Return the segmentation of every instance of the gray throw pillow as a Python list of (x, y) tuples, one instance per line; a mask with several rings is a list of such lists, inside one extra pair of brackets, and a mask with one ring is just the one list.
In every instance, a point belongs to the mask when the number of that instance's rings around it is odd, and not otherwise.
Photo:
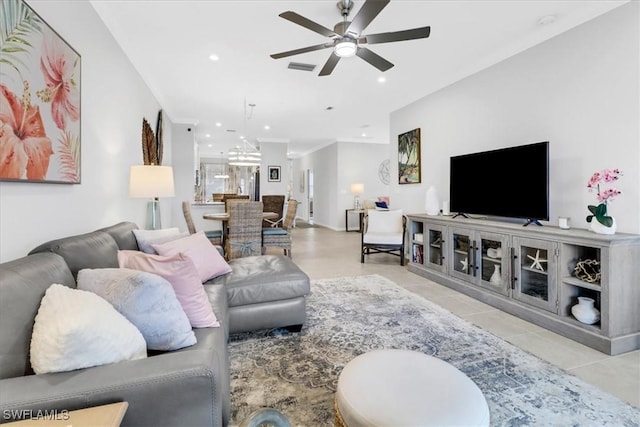
[(155, 274), (122, 268), (107, 268), (103, 269), (85, 269), (78, 271), (77, 284), (78, 289), (89, 291), (94, 293), (108, 301), (119, 312), (139, 329), (146, 341), (148, 349), (157, 350), (174, 350), (195, 344), (196, 340), (188, 318), (176, 296), (172, 285), (165, 279)]

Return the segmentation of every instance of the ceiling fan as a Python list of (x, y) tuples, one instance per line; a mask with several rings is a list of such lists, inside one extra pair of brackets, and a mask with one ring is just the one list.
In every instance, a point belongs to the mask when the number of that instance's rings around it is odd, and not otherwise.
[(394, 66), (393, 64), (362, 45), (369, 44), (385, 43), (425, 38), (430, 35), (430, 26), (400, 31), (365, 35), (361, 34), (365, 29), (391, 0), (366, 0), (351, 22), (347, 18), (354, 4), (352, 0), (340, 0), (337, 5), (343, 17), (343, 21), (337, 23), (332, 31), (321, 25), (292, 11), (283, 12), (279, 16), (292, 22), (331, 39), (331, 41), (321, 44), (270, 55), (272, 58), (276, 59), (328, 48), (333, 48), (333, 52), (321, 70), (318, 76), (325, 76), (331, 74), (341, 57), (350, 57), (356, 55), (383, 72)]

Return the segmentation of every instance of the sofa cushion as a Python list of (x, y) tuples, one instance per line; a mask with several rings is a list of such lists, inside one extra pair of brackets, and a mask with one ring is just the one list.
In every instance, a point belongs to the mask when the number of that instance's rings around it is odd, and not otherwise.
[(111, 268), (109, 269), (84, 269), (79, 271), (77, 281), (78, 289), (93, 292), (113, 305), (115, 309), (137, 327), (145, 339), (148, 349), (157, 350), (174, 350), (196, 344), (196, 339), (187, 316), (176, 296), (172, 286), (167, 280), (155, 274), (124, 268)]
[(156, 254), (157, 253), (151, 245), (155, 243), (159, 244), (190, 235), (186, 232), (182, 234), (177, 226), (176, 227), (168, 228), (153, 230), (132, 230), (140, 250), (146, 253)]
[(241, 306), (272, 301), (276, 301), (305, 296), (310, 292), (310, 285), (309, 278), (290, 258), (280, 255), (264, 255), (239, 258), (230, 261), (231, 273), (212, 280), (207, 283), (223, 283), (227, 290), (229, 307)]
[(121, 268), (128, 268), (156, 274), (170, 282), (190, 322), (193, 327), (217, 327), (219, 324), (210, 304), (193, 262), (181, 253), (170, 256), (148, 254), (138, 251), (119, 251), (117, 257)]
[(106, 301), (93, 293), (71, 288), (58, 284), (52, 284), (46, 291), (35, 319), (31, 344), (31, 363), (36, 374), (68, 371), (123, 361), (146, 358), (146, 343), (138, 329), (119, 313)]
[(231, 268), (217, 250), (206, 237), (203, 231), (201, 231), (183, 238), (160, 244), (152, 244), (151, 246), (161, 255), (169, 256), (181, 253), (192, 261), (195, 266), (201, 280), (201, 283), (211, 279), (230, 272)]
[(40, 253), (0, 264), (0, 331), (0, 379), (16, 377), (32, 373), (29, 362), (29, 348), (33, 327), (33, 320), (36, 315), (42, 299), (48, 287), (53, 283), (59, 283), (71, 287), (75, 287), (75, 282), (70, 270), (62, 257), (52, 253)]
[(113, 237), (119, 249), (124, 250), (138, 250), (137, 242), (132, 232), (133, 230), (137, 230), (138, 228), (137, 224), (128, 221), (124, 221), (95, 231), (102, 231), (107, 233)]
[(56, 253), (64, 258), (75, 279), (77, 275), (78, 271), (84, 268), (111, 268), (118, 267), (117, 253), (118, 249), (118, 245), (111, 235), (103, 231), (95, 231), (93, 232), (50, 241), (42, 244), (32, 250), (29, 254), (48, 252)]

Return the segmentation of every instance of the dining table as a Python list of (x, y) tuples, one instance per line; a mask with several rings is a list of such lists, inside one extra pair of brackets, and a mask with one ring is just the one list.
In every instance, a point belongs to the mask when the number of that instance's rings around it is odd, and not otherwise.
[[(220, 212), (218, 213), (207, 213), (203, 214), (203, 219), (210, 220), (214, 220), (221, 221), (225, 224), (229, 219), (230, 214), (227, 212)], [(277, 219), (279, 215), (275, 212), (262, 212), (262, 219)]]

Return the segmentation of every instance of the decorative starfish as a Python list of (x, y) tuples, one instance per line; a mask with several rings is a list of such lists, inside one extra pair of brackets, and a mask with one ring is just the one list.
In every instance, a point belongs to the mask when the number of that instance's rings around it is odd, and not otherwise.
[(545, 263), (548, 261), (545, 259), (541, 259), (540, 256), (540, 250), (536, 250), (536, 256), (534, 257), (530, 256), (532, 255), (527, 255), (527, 257), (531, 259), (533, 262), (530, 267), (530, 268), (534, 269), (538, 269), (541, 271), (545, 271), (541, 264), (541, 263)]
[(461, 271), (467, 272), (468, 270), (468, 257), (464, 258), (466, 259), (460, 261), (460, 262), (462, 265), (462, 269)]

